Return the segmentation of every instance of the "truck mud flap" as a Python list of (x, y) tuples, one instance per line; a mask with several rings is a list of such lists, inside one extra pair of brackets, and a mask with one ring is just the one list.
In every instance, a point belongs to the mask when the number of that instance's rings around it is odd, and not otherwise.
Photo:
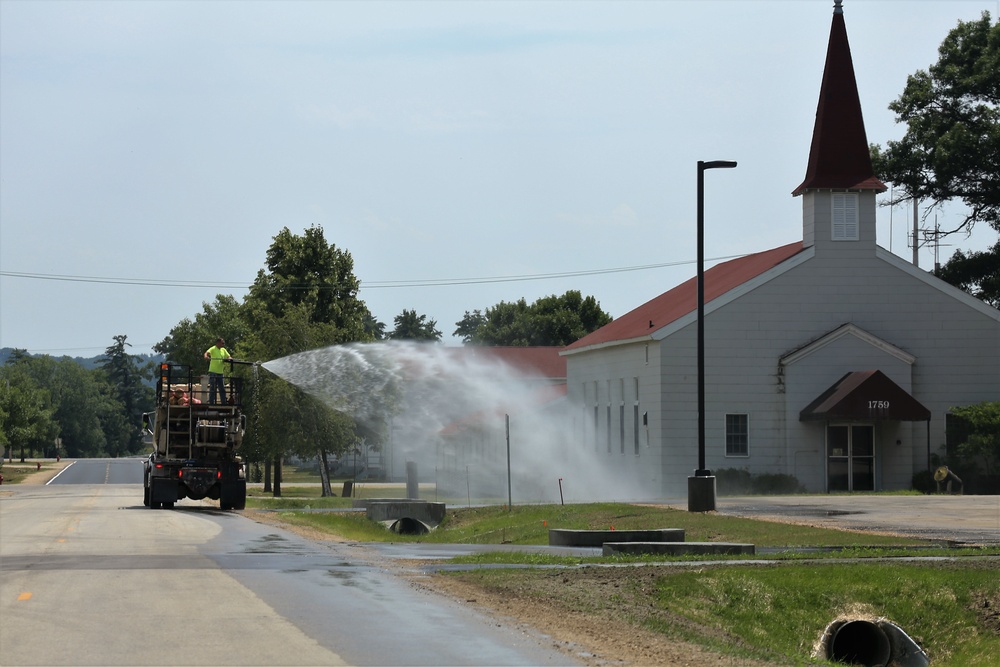
[(171, 506), (178, 498), (178, 483), (176, 479), (154, 477), (150, 479), (150, 507), (154, 508), (158, 508), (164, 505)]

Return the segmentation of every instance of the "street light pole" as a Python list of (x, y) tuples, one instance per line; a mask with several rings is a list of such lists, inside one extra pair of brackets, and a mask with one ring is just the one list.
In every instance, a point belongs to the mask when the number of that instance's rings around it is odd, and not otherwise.
[(704, 171), (709, 169), (734, 168), (738, 165), (735, 161), (697, 161), (697, 353), (698, 431), (698, 466), (693, 477), (688, 478), (688, 497), (689, 511), (714, 511), (716, 506), (716, 494), (715, 479), (706, 466), (705, 439), (705, 346), (704, 321)]

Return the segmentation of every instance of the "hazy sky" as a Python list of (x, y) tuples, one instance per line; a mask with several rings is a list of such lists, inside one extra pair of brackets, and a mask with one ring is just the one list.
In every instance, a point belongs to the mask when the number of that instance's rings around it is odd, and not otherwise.
[[(387, 329), (404, 308), (436, 320), (448, 343), (464, 311), (578, 289), (617, 317), (695, 274), (695, 172), (697, 160), (737, 159), (739, 168), (706, 174), (706, 256), (716, 258), (755, 252), (801, 239), (801, 200), (789, 195), (804, 177), (832, 14), (832, 0), (604, 2), (117, 2), (0, 0), (0, 345), (56, 355), (93, 356), (125, 333), (134, 353), (144, 352), (222, 292), (243, 298), (277, 232), (322, 225), (327, 240), (352, 254), (364, 301)], [(998, 0), (845, 0), (845, 14), (869, 141), (883, 143), (904, 133), (887, 107), (903, 90), (908, 75), (937, 61), (937, 47), (956, 22), (998, 12)], [(909, 210), (879, 210), (878, 243), (908, 259)], [(941, 262), (957, 247), (982, 249), (996, 237), (985, 225), (969, 239), (950, 239)], [(937, 215), (942, 228), (957, 223), (961, 210), (955, 205)], [(924, 250), (920, 266), (931, 267), (934, 252)]]

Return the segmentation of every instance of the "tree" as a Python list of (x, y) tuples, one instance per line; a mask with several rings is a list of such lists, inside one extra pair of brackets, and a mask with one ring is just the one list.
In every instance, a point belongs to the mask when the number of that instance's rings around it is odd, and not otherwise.
[(417, 315), (416, 310), (405, 310), (394, 318), (395, 329), (389, 333), (389, 338), (395, 340), (436, 341), (440, 341), (442, 332), (437, 329), (435, 320), (427, 320), (427, 315)]
[(966, 253), (958, 249), (949, 260), (935, 272), (938, 277), (980, 299), (996, 308), (1000, 308), (1000, 242), (983, 252), (971, 251)]
[(0, 367), (0, 443), (8, 448), (8, 456), (13, 457), (13, 451), (19, 449), (21, 462), (25, 461), (25, 449), (39, 448), (52, 443), (58, 434), (58, 426), (52, 418), (52, 410), (48, 392), (37, 384), (33, 378), (17, 363)]
[(987, 476), (992, 475), (1000, 469), (1000, 401), (980, 403), (961, 407), (952, 407), (949, 413), (964, 423), (965, 439), (956, 447), (959, 456), (982, 465)]
[(165, 355), (170, 362), (187, 366), (196, 374), (207, 370), (207, 363), (203, 358), (203, 354), (220, 336), (225, 339), (230, 349), (235, 349), (244, 336), (247, 326), (244, 320), (242, 304), (231, 295), (219, 294), (213, 303), (203, 302), (202, 312), (195, 315), (194, 319), (186, 318), (173, 327), (167, 337), (154, 346), (154, 351)]
[[(269, 360), (312, 349), (351, 342), (372, 340), (374, 336), (364, 326), (372, 319), (370, 311), (358, 297), (359, 282), (353, 273), (353, 261), (350, 254), (325, 241), (322, 228), (311, 227), (301, 236), (293, 235), (286, 227), (277, 235), (267, 252), (266, 269), (261, 269), (244, 302), (242, 312), (247, 328), (245, 337), (236, 348), (236, 356), (254, 360)], [(250, 418), (252, 427), (245, 445), (246, 452), (259, 460), (273, 460), (275, 467), (274, 495), (280, 495), (280, 468), (282, 457), (289, 451), (308, 451), (310, 456), (323, 449), (334, 451), (330, 439), (336, 430), (329, 421), (318, 418), (305, 396), (274, 376), (261, 376), (251, 389)]]
[(374, 340), (381, 340), (385, 339), (386, 335), (385, 331), (386, 325), (382, 322), (378, 320), (369, 312), (364, 318), (364, 331)]
[(245, 302), (254, 306), (248, 314), (248, 322), (253, 328), (259, 318), (269, 315), (281, 319), (288, 309), (298, 307), (306, 313), (309, 323), (332, 325), (336, 343), (372, 339), (365, 331), (365, 319), (370, 313), (362, 300), (358, 298), (360, 282), (353, 273), (353, 260), (350, 254), (326, 242), (321, 227), (309, 227), (302, 236), (293, 235), (286, 227), (277, 235), (267, 252), (266, 269), (260, 269)]
[(485, 315), (476, 310), (471, 313), (466, 311), (464, 318), (457, 323), (456, 335), (461, 335), (466, 344), (502, 346), (563, 346), (568, 345), (610, 322), (612, 318), (600, 308), (599, 302), (593, 296), (583, 297), (579, 291), (571, 290), (560, 296), (552, 295), (540, 298), (530, 305), (523, 298), (514, 303), (502, 302), (486, 309)]
[(460, 321), (456, 323), (457, 327), (454, 334), (462, 339), (463, 343), (467, 345), (474, 343), (477, 331), (486, 324), (486, 320), (481, 311), (477, 309), (471, 312), (465, 310), (464, 317)]
[(142, 436), (140, 426), (141, 414), (154, 408), (154, 391), (143, 382), (150, 379), (153, 373), (152, 364), (147, 362), (140, 367), (138, 357), (127, 353), (126, 348), (132, 346), (127, 343), (125, 335), (113, 336), (115, 343), (106, 349), (101, 369), (106, 373), (111, 385), (111, 395), (117, 399), (121, 407), (120, 413), (126, 426), (122, 427), (122, 421), (108, 415), (105, 421), (105, 433), (107, 437), (108, 452), (112, 457), (140, 451), (142, 447)]
[[(939, 48), (939, 62), (910, 76), (900, 97), (889, 105), (897, 121), (908, 125), (904, 137), (898, 141), (888, 141), (885, 149), (876, 145), (872, 147), (873, 167), (882, 178), (900, 187), (887, 203), (893, 205), (911, 200), (930, 201), (924, 215), (946, 201), (959, 200), (967, 206), (968, 212), (960, 224), (944, 233), (971, 232), (976, 223), (984, 222), (1000, 233), (1000, 75), (1000, 23), (992, 23), (989, 12), (984, 12), (979, 20), (959, 23), (946, 37)], [(995, 284), (996, 266), (1000, 265), (1000, 246), (999, 242), (973, 259), (959, 252), (942, 268), (941, 277), (963, 288), (969, 287), (997, 302), (991, 285)]]
[(19, 363), (19, 368), (32, 377), (36, 384), (48, 391), (53, 412), (52, 417), (58, 426), (58, 434), (67, 455), (71, 457), (99, 456), (107, 453), (107, 439), (100, 416), (122, 411), (121, 405), (112, 394), (106, 374), (99, 369), (89, 370), (68, 356), (58, 360), (46, 355), (27, 358)]

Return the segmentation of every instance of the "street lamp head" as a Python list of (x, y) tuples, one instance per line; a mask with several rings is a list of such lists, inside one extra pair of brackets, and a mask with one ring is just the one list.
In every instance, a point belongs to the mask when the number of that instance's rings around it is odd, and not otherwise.
[(716, 160), (707, 162), (699, 161), (698, 164), (699, 168), (703, 170), (722, 168), (734, 168), (738, 165), (736, 161), (724, 160)]

